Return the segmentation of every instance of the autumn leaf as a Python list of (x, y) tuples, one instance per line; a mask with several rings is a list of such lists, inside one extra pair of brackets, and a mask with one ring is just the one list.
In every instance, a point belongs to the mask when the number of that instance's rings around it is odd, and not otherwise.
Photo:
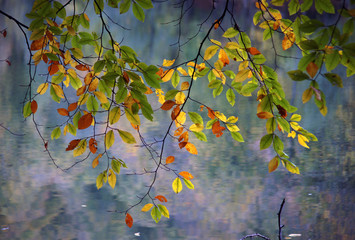
[(310, 62), (307, 66), (306, 68), (307, 72), (311, 78), (314, 78), (316, 74), (317, 73), (319, 68), (318, 67), (314, 62)]
[(45, 37), (43, 35), (43, 37), (37, 40), (35, 40), (31, 43), (30, 50), (32, 51), (36, 51), (41, 49), (45, 47), (46, 45)]
[(272, 113), (268, 112), (260, 112), (258, 113), (257, 114), (258, 118), (263, 119), (268, 119), (273, 117), (274, 115)]
[(164, 205), (158, 204), (158, 207), (161, 213), (164, 217), (169, 218), (169, 211), (168, 210)]
[(186, 97), (184, 93), (182, 92), (178, 92), (175, 97), (176, 104), (183, 104), (185, 101)]
[(215, 45), (211, 45), (213, 46), (210, 46), (205, 50), (204, 59), (207, 60), (211, 59), (217, 52), (219, 48), (219, 46)]
[(173, 69), (170, 69), (166, 71), (162, 74), (162, 81), (165, 82), (169, 81), (173, 75), (174, 71)]
[(253, 47), (249, 48), (246, 50), (252, 55), (260, 55), (261, 54), (259, 50), (257, 48)]
[(35, 114), (38, 108), (38, 105), (36, 101), (34, 99), (31, 103), (31, 110), (33, 114)]
[(282, 46), (283, 50), (286, 50), (290, 48), (294, 44), (295, 40), (295, 34), (292, 32), (288, 32), (290, 33), (286, 33), (282, 41)]
[(141, 210), (142, 212), (146, 212), (150, 210), (154, 205), (151, 203), (149, 203), (145, 205)]
[(186, 171), (181, 171), (183, 172), (178, 173), (187, 180), (190, 180), (194, 178), (192, 174)]
[(71, 103), (68, 107), (68, 110), (69, 112), (74, 111), (77, 107), (78, 106), (77, 102), (73, 102), (75, 103)]
[(300, 145), (306, 148), (310, 148), (309, 147), (306, 143), (307, 142), (309, 142), (308, 138), (301, 134), (298, 134), (298, 141)]
[(89, 141), (89, 148), (92, 153), (95, 154), (97, 150), (97, 141), (93, 138), (92, 137)]
[(216, 137), (219, 137), (223, 135), (223, 131), (227, 128), (220, 126), (220, 121), (215, 121), (217, 122), (213, 123), (212, 128), (212, 133), (216, 135)]
[(168, 156), (166, 159), (166, 164), (169, 164), (174, 162), (175, 161), (175, 157), (173, 156)]
[(106, 149), (109, 149), (114, 143), (115, 139), (113, 130), (111, 130), (107, 132), (105, 136), (105, 143)]
[(116, 184), (116, 175), (112, 169), (109, 169), (108, 182), (112, 189), (114, 189)]
[(154, 198), (157, 199), (161, 202), (167, 202), (166, 196), (165, 198), (163, 195), (158, 195)]
[(51, 76), (58, 72), (59, 70), (58, 64), (50, 64), (52, 65), (48, 66), (48, 72)]
[(89, 127), (90, 127), (93, 121), (93, 115), (92, 117), (91, 113), (88, 113), (84, 115), (79, 119), (78, 124), (78, 129), (83, 130), (81, 129), (85, 129)]
[(189, 86), (190, 86), (189, 82), (186, 81), (182, 83), (181, 86), (181, 91), (188, 90)]
[(86, 139), (82, 139), (74, 150), (73, 152), (73, 156), (76, 157), (81, 155), (85, 152), (87, 147), (87, 143)]
[(127, 213), (125, 218), (125, 222), (128, 227), (131, 228), (133, 225), (133, 220), (132, 216), (128, 213)]
[(58, 110), (57, 108), (57, 111), (60, 115), (64, 116), (68, 116), (69, 114), (68, 110), (64, 108), (59, 108)]
[(43, 83), (39, 85), (37, 89), (37, 94), (38, 92), (41, 96), (42, 95), (47, 91), (49, 84), (47, 83)]
[(160, 108), (165, 111), (168, 111), (169, 110), (176, 104), (175, 101), (169, 100), (165, 101), (164, 103)]
[(181, 127), (177, 128), (174, 132), (174, 136), (178, 136), (181, 135), (184, 129), (183, 127)]
[(66, 149), (66, 151), (70, 151), (76, 148), (79, 143), (81, 140), (82, 139), (75, 139), (71, 141)]
[(220, 49), (218, 57), (220, 59), (223, 64), (223, 66), (225, 66), (229, 64), (230, 62), (228, 57), (226, 53), (223, 49)]
[(196, 155), (198, 154), (198, 152), (196, 148), (192, 143), (188, 142), (185, 146), (185, 149), (190, 153)]
[(270, 173), (276, 170), (279, 164), (279, 158), (280, 157), (276, 156), (269, 162), (268, 166), (269, 172)]
[(92, 167), (95, 168), (98, 166), (99, 162), (99, 158), (103, 157), (102, 156), (102, 154), (100, 154), (93, 160), (92, 165)]
[(163, 66), (165, 67), (169, 67), (173, 65), (175, 61), (175, 59), (171, 60), (168, 60), (164, 59), (163, 62)]
[(214, 29), (218, 29), (219, 25), (220, 27), (220, 22), (222, 21), (215, 20), (214, 25)]
[(120, 130), (118, 130), (119, 134), (124, 142), (130, 144), (136, 143), (136, 141), (132, 134), (126, 131)]
[(180, 191), (181, 193), (182, 187), (182, 183), (179, 177), (178, 177), (173, 181), (172, 185), (173, 191), (178, 194)]

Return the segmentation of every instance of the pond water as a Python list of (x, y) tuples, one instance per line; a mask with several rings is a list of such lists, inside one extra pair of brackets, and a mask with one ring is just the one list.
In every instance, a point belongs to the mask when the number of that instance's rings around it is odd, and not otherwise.
[[(15, 25), (0, 15), (0, 29), (8, 26), (8, 38), (0, 40), (0, 59), (10, 57), (12, 66), (0, 62), (0, 123), (14, 132), (25, 136), (14, 136), (0, 127), (0, 239), (239, 239), (248, 234), (257, 233), (276, 239), (278, 231), (277, 216), (282, 199), (287, 199), (282, 213), (283, 235), (289, 239), (355, 239), (355, 204), (354, 103), (354, 78), (345, 80), (343, 89), (336, 89), (326, 82), (320, 83), (327, 97), (328, 115), (323, 117), (313, 103), (302, 104), (300, 100), (307, 83), (294, 85), (287, 77), (283, 68), (279, 69), (280, 78), (292, 103), (298, 107), (303, 116), (302, 125), (317, 136), (320, 141), (310, 143), (310, 150), (303, 148), (295, 141), (285, 138), (285, 150), (302, 171), (300, 175), (291, 174), (281, 167), (275, 172), (270, 174), (266, 171), (268, 162), (274, 155), (270, 150), (259, 151), (259, 140), (265, 133), (264, 123), (256, 118), (256, 99), (237, 98), (237, 107), (226, 113), (237, 114), (245, 143), (238, 143), (226, 134), (218, 139), (208, 134), (209, 143), (194, 142), (199, 150), (199, 156), (192, 156), (176, 148), (176, 143), (169, 143), (169, 152), (177, 156), (176, 168), (190, 171), (194, 176), (195, 190), (185, 189), (177, 195), (172, 192), (171, 183), (174, 177), (171, 173), (160, 173), (154, 191), (169, 198), (167, 205), (170, 212), (170, 219), (163, 218), (158, 225), (151, 219), (150, 214), (140, 212), (140, 207), (133, 209), (134, 224), (132, 228), (126, 227), (123, 215), (108, 212), (108, 210), (123, 210), (138, 200), (136, 196), (145, 192), (145, 184), (151, 177), (119, 175), (117, 187), (113, 190), (106, 184), (101, 190), (96, 190), (95, 179), (101, 169), (92, 169), (90, 159), (66, 172), (57, 169), (48, 157), (30, 119), (23, 121), (21, 109), (28, 73), (26, 66), (27, 56), (23, 47), (23, 39)], [(130, 17), (124, 20), (137, 30), (125, 33), (125, 39), (135, 39), (126, 44), (136, 46), (142, 59), (158, 60), (163, 58), (172, 59), (175, 52), (168, 46), (176, 40), (175, 32), (160, 24), (171, 18), (163, 14), (166, 10), (163, 6), (147, 17), (146, 24), (141, 27), (135, 25)], [(149, 157), (145, 149), (120, 146), (116, 150), (132, 169), (140, 173)], [(55, 141), (50, 143), (56, 159), (63, 166), (69, 166), (73, 161), (71, 155), (64, 153), (67, 141)], [(193, 96), (217, 107), (228, 105), (224, 97), (210, 100), (202, 97), (211, 94), (211, 90), (202, 86)], [(148, 140), (161, 137), (164, 124), (151, 123), (143, 130)], [(30, 8), (24, 4), (15, 9), (9, 7), (9, 1), (0, 1), (0, 7), (18, 17)], [(47, 125), (56, 121), (55, 115), (47, 114), (54, 105), (49, 105), (38, 114)], [(159, 51), (160, 57), (151, 55), (166, 46), (166, 51)], [(163, 120), (167, 115), (159, 112), (157, 118)], [(198, 23), (196, 18), (190, 17), (191, 25)], [(261, 33), (252, 29), (255, 38), (259, 37)], [(190, 57), (196, 53), (185, 51), (186, 57)], [(191, 105), (189, 110), (197, 111), (198, 107)], [(158, 22), (148, 23), (153, 17)], [(263, 51), (271, 48), (265, 45)], [(286, 65), (280, 64), (284, 68), (291, 68)]]

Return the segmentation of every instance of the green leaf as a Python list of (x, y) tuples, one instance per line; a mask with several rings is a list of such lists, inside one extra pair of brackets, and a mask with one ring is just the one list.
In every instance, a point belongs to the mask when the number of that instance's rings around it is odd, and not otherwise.
[(187, 188), (192, 189), (194, 189), (194, 186), (190, 180), (186, 180), (184, 177), (183, 180), (185, 184), (187, 187)]
[(99, 105), (97, 101), (93, 95), (90, 95), (86, 103), (88, 111), (89, 111), (93, 113), (94, 116), (98, 110), (99, 106)]
[[(66, 16), (66, 10), (60, 2), (56, 1), (54, 1), (53, 4), (55, 11), (58, 17), (62, 18), (63, 20)], [(61, 10), (58, 13), (58, 11), (60, 8)]]
[(266, 123), (266, 127), (267, 133), (271, 134), (272, 133), (275, 131), (276, 127), (276, 123), (275, 118), (269, 118)]
[(82, 49), (76, 48), (72, 48), (70, 49), (72, 53), (75, 58), (79, 59), (83, 58), (83, 54), (81, 50)]
[(107, 132), (105, 136), (105, 144), (107, 151), (114, 143), (115, 139), (113, 130), (111, 130)]
[(282, 159), (282, 162), (287, 170), (292, 173), (299, 174), (300, 174), (299, 168), (293, 163), (288, 160), (284, 159)]
[(201, 131), (202, 132), (192, 132), (195, 134), (196, 138), (200, 140), (201, 141), (207, 142), (207, 138), (205, 134)]
[(145, 80), (148, 85), (154, 88), (159, 89), (161, 88), (160, 83), (161, 80), (159, 76), (155, 73), (145, 73), (144, 71), (143, 75)]
[(295, 81), (302, 81), (310, 78), (309, 77), (309, 76), (301, 71), (299, 70), (295, 70), (287, 72), (290, 78)]
[(76, 136), (77, 130), (76, 126), (75, 128), (74, 125), (69, 123), (68, 126), (69, 133), (70, 133), (74, 136)]
[(315, 0), (315, 5), (316, 9), (319, 14), (322, 14), (323, 12), (324, 11), (328, 13), (334, 14), (335, 12), (335, 10), (333, 5), (330, 0)]
[(115, 100), (117, 104), (124, 102), (124, 101), (127, 96), (127, 94), (128, 92), (126, 87), (123, 87), (119, 89), (115, 96)]
[(299, 11), (300, 5), (298, 1), (299, 0), (291, 0), (289, 4), (288, 5), (289, 14), (292, 15)]
[(169, 100), (174, 99), (177, 93), (180, 92), (180, 91), (176, 89), (171, 89), (173, 90), (169, 90), (165, 95), (165, 100)]
[(285, 119), (281, 117), (277, 117), (277, 121), (278, 123), (282, 128), (284, 130), (289, 133), (290, 131), (290, 124)]
[(178, 194), (180, 191), (181, 193), (182, 187), (182, 183), (179, 177), (178, 177), (173, 181), (172, 185), (173, 191)]
[(161, 215), (161, 213), (159, 209), (157, 208), (159, 207), (154, 207), (151, 212), (151, 215), (154, 221), (157, 223), (160, 221), (162, 213)]
[(249, 83), (248, 83), (244, 85), (243, 86), (240, 92), (243, 95), (248, 95), (252, 93), (254, 91), (259, 87), (259, 85), (251, 82)]
[(337, 67), (341, 60), (341, 58), (338, 51), (334, 51), (330, 54), (326, 54), (325, 57), (325, 64), (327, 71), (331, 71)]
[(120, 118), (120, 114), (121, 112), (119, 107), (114, 107), (109, 113), (109, 121), (110, 125), (112, 125), (117, 122), (118, 122), (118, 121)]
[(194, 112), (188, 112), (190, 118), (193, 123), (198, 124), (202, 124), (203, 126), (203, 120), (202, 118), (198, 113)]
[(324, 26), (325, 25), (321, 22), (317, 20), (313, 19), (311, 20), (310, 20), (300, 25), (300, 30), (303, 32), (308, 33), (312, 33), (318, 29), (319, 28)]
[(142, 7), (141, 7), (135, 2), (133, 2), (132, 10), (134, 15), (139, 21), (144, 22), (145, 19), (145, 15), (143, 10)]
[(106, 63), (106, 61), (104, 60), (97, 60), (99, 61), (95, 62), (94, 67), (94, 72), (97, 73), (101, 72), (104, 68)]
[(26, 118), (32, 114), (31, 105), (31, 101), (28, 101), (24, 106), (23, 110), (23, 114), (24, 118)]
[(325, 73), (324, 75), (331, 84), (338, 87), (343, 88), (343, 83), (341, 78), (338, 74), (332, 73)]
[(142, 8), (147, 9), (153, 8), (153, 5), (151, 0), (136, 0), (136, 1)]
[(61, 135), (61, 129), (58, 127), (57, 127), (54, 129), (53, 130), (51, 134), (51, 139), (53, 140), (54, 139), (58, 139)]
[(240, 45), (245, 47), (246, 48), (250, 48), (251, 46), (251, 41), (247, 34), (244, 32), (240, 32), (240, 35), (238, 37), (238, 41)]
[(316, 52), (312, 52), (312, 53), (306, 55), (301, 58), (298, 64), (298, 69), (302, 71), (305, 71), (309, 63), (313, 61), (316, 57)]
[(311, 7), (313, 3), (313, 0), (305, 0), (307, 1), (303, 1), (303, 3), (301, 5), (301, 11), (303, 12), (308, 11)]
[(90, 27), (90, 22), (86, 19), (84, 14), (81, 14), (79, 20), (81, 24), (84, 28), (89, 29)]
[(319, 47), (316, 41), (312, 40), (305, 40), (300, 42), (299, 43), (300, 47), (304, 50), (314, 50), (319, 49)]
[(257, 25), (260, 21), (262, 14), (262, 12), (261, 11), (257, 11), (254, 15), (253, 17), (253, 21), (254, 25)]
[(234, 106), (235, 102), (235, 95), (233, 91), (233, 89), (229, 88), (226, 92), (226, 97), (231, 106)]
[(136, 143), (136, 141), (132, 134), (129, 132), (121, 130), (118, 129), (119, 134), (122, 139), (125, 143), (132, 144)]
[(164, 205), (158, 204), (158, 207), (161, 213), (164, 217), (169, 218), (169, 211), (168, 210)]
[(342, 48), (344, 52), (345, 53), (350, 56), (355, 56), (355, 43), (348, 43), (350, 44), (343, 45)]
[(232, 38), (236, 36), (239, 32), (239, 31), (232, 27), (230, 28), (228, 28), (224, 33), (222, 36), (226, 38)]
[(276, 135), (274, 135), (273, 143), (273, 147), (276, 152), (281, 155), (282, 151), (283, 153), (284, 145), (281, 139)]
[(116, 172), (118, 174), (120, 173), (121, 163), (122, 162), (120, 162), (116, 159), (112, 159), (111, 162), (111, 166), (112, 170)]
[(239, 132), (230, 132), (232, 137), (235, 141), (242, 142), (244, 142), (244, 140), (242, 136)]
[(260, 141), (260, 150), (267, 149), (271, 144), (273, 140), (273, 136), (275, 135), (272, 134), (268, 134), (264, 136), (263, 136)]
[(94, 7), (94, 9), (96, 14), (100, 14), (104, 9), (104, 1), (102, 0), (95, 0), (93, 1)]
[(133, 114), (131, 110), (127, 108), (125, 108), (125, 111), (126, 117), (132, 124), (136, 125), (140, 125), (140, 119), (138, 114)]
[(120, 14), (122, 14), (126, 12), (130, 9), (131, 1), (132, 0), (123, 0), (120, 5)]
[(175, 71), (172, 77), (171, 82), (174, 88), (176, 88), (180, 81), (180, 77), (178, 73), (176, 72), (178, 71)]

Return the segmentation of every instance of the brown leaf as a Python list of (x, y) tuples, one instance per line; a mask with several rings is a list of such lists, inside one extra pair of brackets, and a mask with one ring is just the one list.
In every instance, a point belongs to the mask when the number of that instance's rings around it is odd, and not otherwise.
[(176, 106), (171, 113), (171, 119), (174, 120), (176, 119), (180, 111), (180, 107), (178, 106)]
[(287, 112), (282, 106), (278, 105), (277, 106), (278, 111), (282, 118), (286, 118), (287, 116)]
[(64, 116), (68, 116), (69, 114), (68, 110), (64, 108), (59, 108), (58, 110), (57, 108), (57, 112), (61, 115)]
[(124, 71), (123, 74), (123, 78), (127, 84), (128, 84), (130, 80), (128, 75), (126, 71)]
[(220, 27), (220, 22), (222, 21), (215, 20), (214, 25), (214, 29), (218, 29), (219, 25)]
[(168, 101), (165, 101), (163, 105), (162, 104), (161, 109), (167, 111), (171, 109), (175, 104), (175, 101), (170, 100), (166, 100)]
[(174, 162), (175, 158), (174, 156), (168, 156), (166, 159), (166, 164), (169, 164)]
[(91, 124), (93, 120), (93, 115), (92, 117), (91, 113), (88, 113), (84, 115), (79, 119), (78, 124), (78, 129), (85, 129), (91, 126)]
[(7, 59), (4, 61), (10, 66), (11, 66), (11, 62)]
[(261, 112), (257, 113), (258, 118), (263, 119), (268, 119), (273, 117), (273, 114), (269, 112)]
[(180, 142), (179, 145), (180, 149), (184, 148), (186, 146), (187, 142)]
[(86, 65), (80, 64), (78, 65), (76, 65), (75, 68), (80, 71), (88, 71), (89, 69)]
[(6, 38), (7, 34), (6, 28), (5, 31), (4, 29), (2, 33), (4, 38)]
[(76, 148), (76, 147), (79, 143), (81, 140), (82, 139), (75, 139), (71, 141), (66, 149), (66, 151), (70, 151)]
[(59, 68), (57, 64), (52, 64), (48, 66), (48, 71), (50, 75), (53, 75), (59, 71)]
[(78, 107), (77, 102), (73, 102), (75, 103), (71, 103), (68, 107), (68, 110), (69, 112), (74, 111), (77, 107), (77, 105)]
[(133, 224), (133, 220), (132, 216), (128, 213), (127, 213), (125, 218), (125, 222), (128, 227), (131, 228)]
[(38, 108), (38, 105), (36, 101), (34, 99), (31, 103), (31, 110), (33, 114), (35, 114)]
[(43, 35), (43, 37), (37, 40), (35, 40), (31, 43), (30, 50), (32, 51), (36, 51), (41, 49), (45, 47), (46, 46), (45, 42), (45, 38)]
[(315, 78), (314, 77), (318, 71), (319, 68), (318, 67), (314, 62), (310, 62), (307, 66), (306, 69), (308, 73), (311, 78)]
[(187, 131), (186, 131), (182, 134), (181, 135), (178, 140), (180, 142), (185, 141), (183, 142), (187, 142), (189, 140), (189, 136)]
[(86, 90), (86, 86), (83, 86), (79, 88), (78, 89), (76, 93), (77, 96), (79, 96), (83, 94)]
[(93, 138), (92, 137), (89, 141), (89, 148), (92, 153), (95, 154), (97, 150), (97, 141)]
[(257, 55), (261, 54), (257, 48), (253, 47), (247, 49), (250, 54), (253, 55)]

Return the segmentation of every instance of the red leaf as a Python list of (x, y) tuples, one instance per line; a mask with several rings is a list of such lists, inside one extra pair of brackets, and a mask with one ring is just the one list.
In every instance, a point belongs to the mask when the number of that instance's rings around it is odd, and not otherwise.
[(11, 62), (7, 59), (4, 61), (10, 66), (11, 66)]
[(250, 54), (253, 55), (257, 55), (261, 54), (257, 48), (253, 47), (247, 49)]
[(125, 218), (125, 222), (128, 227), (131, 228), (133, 224), (133, 220), (132, 216), (128, 213), (127, 213)]
[(69, 114), (68, 110), (64, 108), (59, 108), (58, 110), (57, 108), (57, 112), (61, 115), (64, 116), (68, 116)]
[(166, 196), (165, 198), (163, 195), (158, 195), (154, 198), (157, 199), (161, 202), (167, 202)]
[(75, 139), (71, 141), (66, 149), (66, 151), (70, 151), (76, 148), (76, 147), (79, 143), (81, 140), (82, 139)]
[(165, 101), (163, 105), (162, 104), (161, 109), (167, 111), (171, 109), (175, 104), (175, 101), (170, 100), (166, 100), (168, 101)]
[(77, 107), (77, 102), (75, 102), (73, 103), (68, 106), (68, 110), (69, 112), (74, 111)]
[(7, 35), (7, 33), (6, 29), (5, 29), (2, 34), (3, 34), (4, 39)]
[(278, 105), (277, 106), (278, 111), (282, 118), (286, 118), (287, 116), (287, 112), (282, 106)]
[(38, 108), (38, 105), (36, 101), (34, 99), (31, 103), (31, 110), (33, 114), (35, 114)]
[(86, 114), (79, 119), (78, 124), (78, 129), (85, 129), (91, 126), (92, 120), (93, 122), (93, 118), (91, 114), (92, 113), (88, 113)]
[(97, 141), (93, 138), (92, 137), (89, 141), (89, 148), (92, 153), (95, 154), (97, 150)]
[(50, 75), (54, 75), (55, 73), (59, 71), (59, 68), (57, 64), (50, 64), (52, 65), (48, 66), (48, 71)]

